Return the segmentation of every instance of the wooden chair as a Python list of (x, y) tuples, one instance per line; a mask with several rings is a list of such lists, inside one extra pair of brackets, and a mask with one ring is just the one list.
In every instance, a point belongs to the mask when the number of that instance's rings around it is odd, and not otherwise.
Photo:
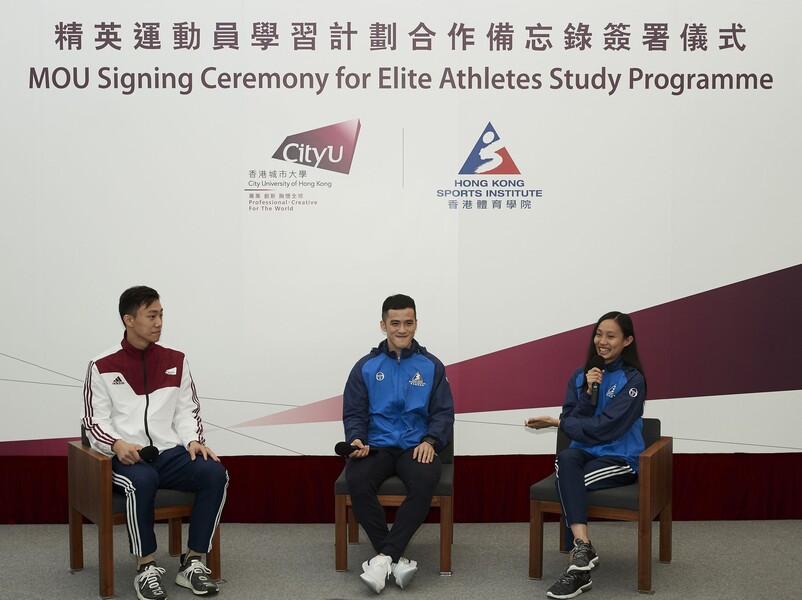
[[(453, 541), (453, 480), (454, 474), (453, 441), (439, 454), (442, 466), (440, 478), (435, 488), (431, 506), (440, 508), (440, 575), (450, 576), (452, 571), (451, 560), (451, 549)], [(348, 571), (347, 543), (355, 544), (359, 542), (359, 525), (354, 513), (345, 476), (345, 469), (335, 482), (335, 556), (336, 572)], [(406, 497), (406, 490), (399, 476), (391, 476), (381, 484), (377, 494), (380, 504), (385, 507), (398, 507)]]
[[(639, 458), (639, 474), (638, 481), (630, 485), (588, 492), (589, 517), (626, 521), (636, 521), (638, 525), (638, 536), (637, 589), (642, 592), (651, 592), (652, 520), (659, 515), (659, 561), (670, 562), (672, 551), (672, 494), (673, 438), (661, 436), (659, 419), (643, 419), (643, 434), (646, 448)], [(544, 513), (560, 514), (560, 550), (565, 552), (564, 519), (555, 487), (556, 475), (552, 475), (530, 487), (530, 531), (529, 578), (541, 580), (542, 572)], [(567, 447), (570, 441), (560, 430), (557, 441), (557, 453)]]
[[(68, 442), (68, 474), (70, 567), (72, 571), (83, 570), (83, 518), (87, 519), (96, 525), (98, 530), (99, 580), (99, 593), (102, 598), (114, 597), (114, 563), (113, 526), (125, 523), (125, 497), (121, 494), (113, 493), (111, 459), (78, 441)], [(182, 547), (182, 517), (190, 517), (195, 493), (161, 489), (156, 493), (155, 506), (155, 520), (167, 520), (169, 524), (169, 554), (175, 556), (181, 555)], [(218, 526), (214, 535), (212, 548), (207, 555), (207, 564), (213, 579), (219, 580), (221, 571), (220, 556), (220, 530)]]

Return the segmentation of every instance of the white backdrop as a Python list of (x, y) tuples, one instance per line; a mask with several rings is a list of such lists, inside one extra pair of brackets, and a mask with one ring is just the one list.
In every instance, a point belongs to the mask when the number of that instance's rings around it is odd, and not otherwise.
[[(163, 343), (186, 351), (202, 401), (209, 444), (222, 454), (327, 454), (343, 434), (340, 422), (236, 428), (242, 422), (339, 395), (351, 365), (381, 339), (378, 323), (380, 303), (390, 293), (405, 292), (418, 301), (419, 339), (447, 365), (579, 327), (611, 309), (635, 311), (802, 263), (800, 188), (800, 57), (794, 26), (802, 11), (796, 3), (652, 1), (478, 2), (184, 1), (16, 3), (13, 17), (0, 22), (2, 185), (0, 212), (0, 399), (8, 415), (0, 425), (0, 442), (75, 436), (81, 414), (81, 383), (88, 360), (120, 339), (122, 332), (115, 305), (123, 288), (144, 283), (160, 291), (166, 315)], [(702, 430), (693, 418), (699, 398), (651, 402), (646, 413), (663, 419), (681, 453), (800, 449), (792, 424), (802, 417), (799, 391), (743, 395), (738, 406)], [(484, 423), (458, 423), (459, 454), (551, 452), (554, 437), (488, 423), (518, 424), (530, 411), (489, 412), (457, 416)], [(287, 136), (357, 119), (361, 124), (349, 174), (271, 158)], [(478, 208), (437, 196), (462, 181), (514, 181), (541, 193), (526, 207)], [(323, 89), (204, 88), (201, 73), (211, 66), (219, 73), (308, 73), (327, 78)], [(654, 74), (756, 74), (759, 89), (658, 89), (627, 81), (631, 68)], [(459, 175), (460, 170), (489, 122), (521, 173), (512, 175)], [(539, 79), (540, 89), (482, 89), (441, 87), (443, 72), (470, 68)], [(115, 68), (121, 73), (191, 75), (192, 90), (107, 87)], [(432, 89), (380, 89), (380, 69), (395, 67), (432, 75)], [(292, 211), (251, 210), (266, 182), (276, 202), (295, 177), (316, 185), (287, 189), (299, 203)], [(607, 80), (605, 89), (555, 89), (554, 68)], [(194, 23), (202, 36), (196, 50), (174, 49), (174, 23)], [(373, 23), (396, 24), (396, 50), (370, 50)], [(276, 23), (278, 46), (261, 51), (249, 36), (254, 22)], [(687, 23), (707, 26), (707, 51), (686, 51), (680, 34)], [(604, 50), (607, 23), (629, 25), (630, 50)], [(791, 416), (769, 434), (753, 428), (754, 407)], [(293, 23), (317, 24), (315, 50), (293, 49)], [(649, 23), (668, 24), (666, 51), (649, 51), (642, 42)], [(158, 22), (161, 49), (136, 49), (134, 30)], [(513, 27), (512, 49), (490, 49), (486, 32), (502, 23)], [(474, 28), (474, 47), (453, 51), (448, 33), (454, 23)], [(119, 49), (95, 49), (99, 24), (118, 23)], [(526, 49), (527, 26), (552, 26), (546, 51)], [(59, 47), (56, 28), (80, 23), (82, 48)], [(566, 49), (566, 27), (589, 26), (591, 47)], [(239, 48), (214, 49), (214, 30), (235, 23)], [(351, 51), (330, 49), (333, 24), (354, 29)], [(412, 50), (412, 32), (421, 22), (434, 34), (431, 50)], [(370, 75), (358, 89), (337, 89), (336, 72)], [(744, 49), (722, 48), (721, 32), (735, 23)], [(65, 86), (58, 66), (88, 77), (85, 87)], [(613, 94), (609, 78), (621, 77)]]

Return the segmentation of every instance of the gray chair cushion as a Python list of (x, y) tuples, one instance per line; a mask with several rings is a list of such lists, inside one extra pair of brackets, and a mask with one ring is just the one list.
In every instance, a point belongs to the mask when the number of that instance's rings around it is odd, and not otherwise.
[[(589, 506), (594, 506), (632, 510), (638, 510), (639, 489), (638, 482), (629, 485), (587, 492)], [(538, 482), (530, 487), (530, 500), (536, 500), (554, 502), (559, 502), (559, 498), (556, 492), (555, 485), (556, 475), (552, 474), (545, 479)]]
[[(637, 511), (639, 504), (639, 486), (637, 482), (629, 485), (587, 492), (588, 505), (609, 508), (617, 508)], [(554, 502), (560, 502), (556, 491), (555, 484), (556, 474), (553, 473), (548, 477), (530, 486), (530, 500), (536, 500)], [(651, 418), (643, 418), (643, 438), (647, 448), (657, 441), (661, 436), (660, 420)], [(567, 448), (570, 442), (563, 432), (559, 429), (557, 443), (557, 452)]]

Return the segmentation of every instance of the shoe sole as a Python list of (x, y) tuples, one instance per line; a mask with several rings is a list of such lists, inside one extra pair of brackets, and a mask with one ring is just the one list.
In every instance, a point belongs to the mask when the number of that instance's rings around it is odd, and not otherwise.
[(574, 593), (566, 595), (555, 595), (550, 592), (547, 592), (547, 596), (559, 600), (566, 600), (574, 598), (582, 593), (591, 589), (592, 585), (592, 581), (591, 581), (577, 589)]
[(384, 589), (384, 582), (378, 582), (374, 579), (367, 575), (367, 573), (360, 574), (360, 578), (366, 585), (369, 588), (374, 592), (378, 594)]
[(589, 562), (589, 565), (582, 567), (571, 564), (567, 569), (567, 572), (574, 571), (581, 571), (585, 572), (589, 571), (599, 564), (599, 557), (597, 556)]
[(198, 591), (194, 588), (189, 580), (181, 574), (179, 573), (176, 578), (175, 581), (176, 584), (192, 591), (194, 595), (203, 596), (209, 596), (217, 594), (219, 592), (219, 588), (214, 590), (208, 590)]
[(395, 575), (395, 580), (397, 585), (403, 590), (410, 582), (413, 578), (417, 571), (417, 567), (406, 570), (402, 573), (400, 577)]

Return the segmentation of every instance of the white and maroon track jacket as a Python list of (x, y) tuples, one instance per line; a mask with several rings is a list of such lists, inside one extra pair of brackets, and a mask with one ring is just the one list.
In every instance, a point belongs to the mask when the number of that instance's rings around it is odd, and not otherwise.
[(134, 348), (124, 336), (121, 344), (108, 350), (89, 363), (84, 388), (84, 413), (83, 424), (92, 448), (106, 455), (113, 456), (111, 445), (118, 439), (145, 446), (152, 444), (162, 451), (181, 445), (186, 448), (192, 440), (205, 444), (199, 402), (185, 355), (181, 352), (152, 343), (144, 350)]

